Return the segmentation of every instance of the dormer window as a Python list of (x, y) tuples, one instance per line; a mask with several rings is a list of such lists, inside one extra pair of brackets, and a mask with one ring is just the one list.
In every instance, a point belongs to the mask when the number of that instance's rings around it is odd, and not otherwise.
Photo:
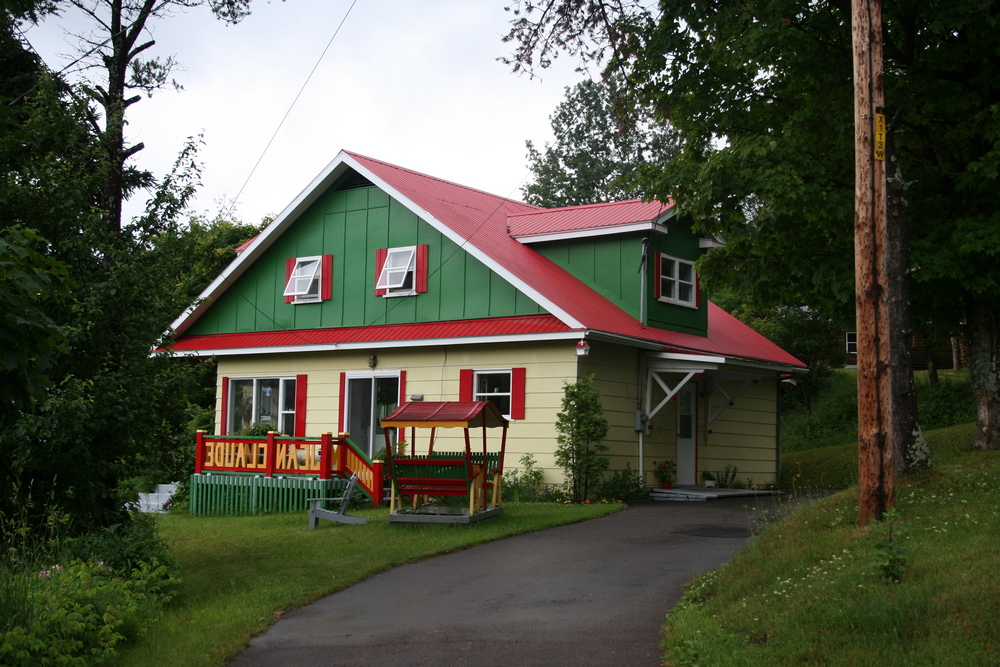
[(283, 294), (286, 302), (298, 304), (318, 302), (332, 298), (331, 274), (332, 270), (332, 255), (322, 255), (305, 257), (291, 258), (286, 259), (286, 284)]
[(375, 291), (376, 295), (390, 297), (409, 296), (426, 291), (428, 247), (425, 243), (421, 245), (381, 249), (376, 252), (376, 276)]
[(698, 293), (697, 278), (693, 262), (660, 253), (658, 253), (658, 272), (656, 297), (659, 301), (681, 305), (694, 308), (698, 307)]

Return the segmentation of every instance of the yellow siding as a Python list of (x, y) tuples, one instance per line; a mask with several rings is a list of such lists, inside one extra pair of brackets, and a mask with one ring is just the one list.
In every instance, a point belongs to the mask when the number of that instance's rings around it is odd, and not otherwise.
[[(561, 406), (564, 384), (593, 373), (611, 428), (606, 441), (612, 470), (639, 469), (639, 436), (633, 427), (640, 380), (636, 369), (640, 357), (634, 348), (593, 341), (589, 357), (577, 357), (571, 340), (542, 343), (474, 345), (333, 352), (219, 357), (216, 422), (221, 423), (221, 377), (236, 377), (308, 375), (306, 435), (315, 436), (325, 432), (338, 432), (340, 372), (367, 372), (370, 353), (378, 356), (377, 372), (406, 371), (406, 395), (423, 394), (426, 401), (458, 400), (460, 369), (526, 368), (526, 395), (525, 418), (510, 424), (505, 462), (507, 468), (518, 468), (521, 456), (530, 453), (550, 484), (563, 482), (563, 473), (555, 464), (556, 433), (553, 425)], [(710, 398), (704, 396), (705, 378), (696, 379), (699, 385), (697, 438), (699, 479), (702, 471), (720, 472), (728, 464), (737, 466), (741, 482), (750, 477), (756, 485), (775, 482), (776, 440), (776, 377), (766, 377), (749, 387), (709, 427), (707, 418), (727, 401), (717, 390)], [(649, 432), (644, 437), (642, 466), (649, 486), (656, 482), (649, 472), (653, 462), (676, 457), (676, 403), (671, 402), (652, 420)], [(460, 430), (441, 430), (435, 449), (464, 448)], [(721, 382), (721, 386), (731, 394), (741, 383)], [(499, 431), (490, 431), (490, 442), (499, 445)], [(418, 448), (426, 448), (426, 434), (418, 434)], [(473, 432), (473, 447), (481, 443), (481, 434)], [(654, 405), (663, 397), (658, 387), (654, 391)], [(645, 392), (645, 375), (640, 384)]]
[[(777, 443), (777, 378), (765, 376), (756, 383), (752, 384), (729, 405), (727, 399), (716, 389), (708, 401), (703, 399), (704, 410), (700, 410), (700, 418), (705, 420), (706, 427), (699, 431), (698, 463), (699, 477), (703, 471), (720, 472), (728, 465), (735, 465), (738, 470), (737, 480), (745, 484), (748, 480), (760, 485), (776, 483)], [(730, 381), (718, 383), (731, 396), (742, 383)], [(724, 405), (725, 409), (711, 425), (707, 426), (707, 419)]]
[[(379, 372), (406, 371), (406, 395), (423, 394), (426, 401), (458, 400), (460, 369), (526, 368), (525, 390), (526, 394), (525, 419), (513, 422), (509, 429), (505, 462), (508, 467), (517, 467), (520, 456), (529, 452), (545, 472), (547, 483), (561, 482), (561, 472), (554, 464), (555, 438), (554, 422), (561, 405), (563, 383), (575, 381), (577, 360), (573, 342), (561, 341), (552, 343), (475, 345), (444, 347), (382, 349), (370, 351), (283, 354), (224, 357), (219, 358), (216, 416), (216, 423), (221, 424), (221, 378), (308, 374), (306, 433), (311, 436), (338, 431), (340, 372), (368, 371), (369, 354), (377, 354)], [(438, 434), (435, 449), (442, 450), (465, 446), (461, 430), (442, 429)], [(500, 430), (490, 430), (490, 443), (499, 446)], [(419, 447), (426, 447), (426, 434), (417, 433)], [(473, 446), (481, 445), (481, 433), (472, 433)]]

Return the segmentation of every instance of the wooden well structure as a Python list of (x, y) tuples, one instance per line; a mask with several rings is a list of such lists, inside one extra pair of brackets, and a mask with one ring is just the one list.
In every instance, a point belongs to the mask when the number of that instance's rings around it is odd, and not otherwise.
[[(502, 477), (508, 422), (493, 403), (486, 401), (464, 402), (405, 402), (381, 422), (384, 431), (391, 490), (389, 522), (422, 523), (471, 523), (502, 514)], [(462, 428), (464, 432), (464, 451), (435, 451), (435, 441), (438, 429)], [(406, 441), (406, 451), (399, 451), (398, 443), (391, 443), (390, 431), (398, 428)], [(502, 428), (499, 445), (490, 448), (488, 430)], [(472, 430), (481, 431), (481, 446), (473, 446)], [(465, 496), (468, 501), (459, 506), (443, 500)], [(410, 498), (407, 508), (403, 504), (403, 496)]]

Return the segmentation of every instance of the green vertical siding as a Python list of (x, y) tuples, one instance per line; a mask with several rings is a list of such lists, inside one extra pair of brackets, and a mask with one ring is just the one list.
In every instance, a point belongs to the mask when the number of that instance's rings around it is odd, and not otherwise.
[[(337, 191), (335, 186), (316, 201), (191, 327), (189, 334), (273, 331), (284, 329), (328, 328), (540, 314), (546, 311), (380, 189), (371, 187)], [(428, 291), (409, 297), (379, 297), (374, 294), (376, 249), (422, 244), (429, 245)], [(333, 299), (313, 304), (285, 304), (283, 297), (286, 258), (327, 254), (333, 255)]]
[(680, 220), (671, 220), (668, 234), (654, 236), (650, 249), (650, 260), (647, 268), (648, 280), (646, 325), (706, 336), (707, 332), (707, 300), (703, 292), (700, 301), (700, 307), (696, 309), (658, 301), (655, 296), (655, 282), (658, 276), (654, 251), (692, 261), (697, 260), (703, 251), (699, 247), (698, 237), (690, 230), (690, 219), (685, 217)]
[(620, 235), (611, 235), (536, 244), (531, 246), (590, 287), (637, 319), (639, 315), (641, 280), (638, 270), (641, 257), (641, 245), (644, 234), (635, 233)]

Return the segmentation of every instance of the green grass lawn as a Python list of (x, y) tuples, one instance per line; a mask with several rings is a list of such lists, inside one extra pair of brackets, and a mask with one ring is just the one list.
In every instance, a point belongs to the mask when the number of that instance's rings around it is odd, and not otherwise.
[[(877, 528), (857, 528), (857, 488), (853, 488), (812, 503), (764, 532), (727, 565), (696, 580), (666, 621), (664, 647), (667, 665), (812, 665), (843, 666), (1000, 665), (1000, 576), (1000, 452), (970, 452), (971, 426), (936, 430), (927, 434), (936, 461), (932, 469), (897, 481), (897, 507), (911, 532), (904, 546), (912, 551), (902, 582), (888, 584), (874, 564), (876, 543), (882, 538)], [(802, 469), (823, 470), (821, 462), (805, 460)], [(830, 447), (816, 452), (828, 456)]]
[(268, 516), (201, 518), (167, 515), (160, 518), (158, 527), (180, 564), (183, 583), (173, 605), (140, 642), (125, 649), (118, 664), (131, 666), (186, 667), (224, 664), (252, 638), (273, 623), (283, 610), (304, 604), (395, 566), (510, 536), (602, 516), (625, 507), (618, 504), (567, 505), (539, 504), (506, 504), (503, 515), (471, 526), (387, 524), (385, 509), (359, 510), (351, 513), (372, 517), (368, 524), (357, 527), (323, 521), (315, 531), (308, 530), (306, 513)]

